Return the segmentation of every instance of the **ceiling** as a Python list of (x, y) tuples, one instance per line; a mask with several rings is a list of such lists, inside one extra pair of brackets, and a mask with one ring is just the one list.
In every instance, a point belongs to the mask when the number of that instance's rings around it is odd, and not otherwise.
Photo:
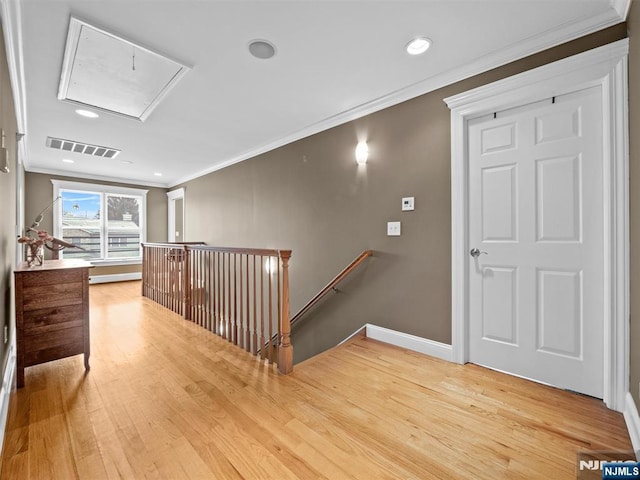
[[(476, 0), (348, 1), (326, 0), (253, 1), (183, 0), (0, 0), (20, 130), (25, 133), (22, 145), (25, 170), (87, 178), (169, 187), (358, 117), (414, 97), (444, 85), (625, 20), (629, 0)], [(67, 34), (71, 16), (163, 55), (191, 68), (143, 121), (101, 112), (99, 118), (87, 119), (76, 114), (77, 105), (57, 99)], [(47, 148), (48, 136), (121, 150), (117, 157), (109, 159)], [(276, 56), (267, 60), (253, 58), (247, 48), (253, 39), (266, 39), (276, 46)], [(417, 34), (431, 38), (433, 45), (423, 56), (409, 56), (403, 48)]]

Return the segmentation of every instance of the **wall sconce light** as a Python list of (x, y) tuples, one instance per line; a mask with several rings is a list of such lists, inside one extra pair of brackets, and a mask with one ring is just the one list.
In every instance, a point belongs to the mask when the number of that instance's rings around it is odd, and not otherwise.
[(356, 148), (355, 151), (356, 160), (358, 164), (362, 165), (366, 164), (368, 157), (369, 150), (368, 147), (367, 143), (363, 141), (358, 143)]

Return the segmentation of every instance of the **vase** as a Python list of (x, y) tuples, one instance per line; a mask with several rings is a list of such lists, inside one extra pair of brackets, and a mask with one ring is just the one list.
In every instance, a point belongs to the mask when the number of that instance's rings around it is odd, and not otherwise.
[(44, 254), (44, 249), (43, 245), (29, 244), (26, 250), (26, 262), (29, 267), (35, 266), (39, 266), (43, 264)]

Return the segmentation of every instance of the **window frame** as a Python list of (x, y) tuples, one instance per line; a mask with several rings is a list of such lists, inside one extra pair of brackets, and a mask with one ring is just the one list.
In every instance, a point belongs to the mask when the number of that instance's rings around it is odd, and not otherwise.
[[(147, 234), (147, 196), (148, 190), (128, 187), (81, 182), (57, 180), (52, 179), (54, 200), (60, 196), (63, 191), (70, 191), (96, 194), (100, 194), (102, 207), (101, 216), (101, 247), (107, 255), (109, 244), (108, 231), (107, 199), (107, 195), (127, 195), (140, 197), (140, 243), (146, 242)], [(133, 265), (142, 263), (142, 254), (140, 249), (140, 257), (127, 257), (122, 259), (114, 258), (93, 259), (88, 261), (97, 266), (122, 265)], [(59, 201), (55, 203), (53, 210), (53, 235), (58, 238), (62, 238), (62, 233), (63, 202)], [(61, 253), (60, 258), (64, 258), (64, 249)]]

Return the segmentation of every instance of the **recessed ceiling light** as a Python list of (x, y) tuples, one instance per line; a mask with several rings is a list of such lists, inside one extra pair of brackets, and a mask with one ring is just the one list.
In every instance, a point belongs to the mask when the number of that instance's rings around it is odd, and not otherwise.
[(425, 37), (416, 37), (409, 42), (406, 46), (406, 50), (408, 54), (414, 55), (418, 55), (423, 53), (427, 51), (431, 45), (431, 40)]
[(63, 160), (62, 158), (62, 162), (71, 164), (74, 163), (75, 163), (75, 161), (71, 159), (64, 158)]
[(156, 172), (155, 171), (154, 176), (158, 176), (158, 177), (162, 176), (162, 173), (158, 172)]
[(275, 46), (271, 43), (265, 40), (252, 40), (249, 44), (249, 50), (251, 54), (255, 57), (261, 59), (268, 59), (274, 56), (276, 52)]
[(98, 118), (99, 116), (98, 114), (92, 111), (88, 110), (80, 109), (74, 110), (77, 114), (87, 118)]

